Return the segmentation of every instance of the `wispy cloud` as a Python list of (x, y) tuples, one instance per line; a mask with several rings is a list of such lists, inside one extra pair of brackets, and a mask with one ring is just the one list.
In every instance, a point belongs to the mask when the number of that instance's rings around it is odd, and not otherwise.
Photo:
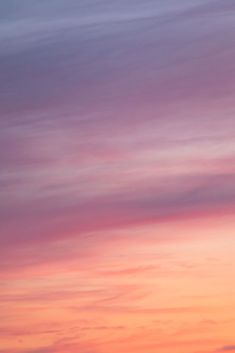
[(139, 353), (172, 352), (190, 353), (204, 350), (210, 353), (216, 346), (221, 351), (234, 351), (234, 345), (222, 345), (233, 338), (232, 290), (233, 244), (235, 197), (235, 128), (234, 115), (235, 69), (234, 28), (235, 4), (229, 0), (165, 0), (129, 0), (85, 0), (17, 1), (0, 2), (0, 76), (1, 86), (0, 109), (0, 283), (1, 349), (7, 353), (101, 353), (125, 351)]

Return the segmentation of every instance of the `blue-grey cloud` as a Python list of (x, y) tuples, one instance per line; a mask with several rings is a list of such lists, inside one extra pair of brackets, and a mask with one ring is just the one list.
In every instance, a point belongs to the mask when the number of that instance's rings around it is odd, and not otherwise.
[[(75, 1), (55, 0), (48, 2), (10, 0), (0, 4), (2, 17), (0, 28), (0, 78), (2, 90), (0, 106), (0, 158), (1, 166), (0, 183), (1, 193), (0, 218), (2, 230), (0, 243), (9, 246), (13, 241), (19, 243), (58, 239), (65, 229), (79, 237), (81, 233), (150, 221), (158, 222), (165, 218), (184, 216), (234, 207), (234, 171), (227, 167), (221, 171), (218, 166), (212, 171), (200, 167), (195, 170), (192, 165), (200, 159), (219, 161), (231, 158), (234, 154), (234, 122), (233, 107), (235, 82), (233, 78), (234, 67), (234, 7), (230, 1), (200, 1), (142, 1)], [(181, 167), (183, 171), (175, 172)]]

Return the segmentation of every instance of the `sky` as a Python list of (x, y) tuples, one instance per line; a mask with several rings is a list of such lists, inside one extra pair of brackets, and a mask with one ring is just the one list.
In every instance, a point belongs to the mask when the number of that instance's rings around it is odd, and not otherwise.
[(0, 353), (204, 353), (235, 352), (235, 74), (235, 2), (231, 0), (16, 0), (0, 1), (0, 311)]

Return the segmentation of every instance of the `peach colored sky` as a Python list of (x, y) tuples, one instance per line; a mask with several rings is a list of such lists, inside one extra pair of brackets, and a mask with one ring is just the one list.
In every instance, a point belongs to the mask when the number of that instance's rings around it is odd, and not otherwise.
[(145, 0), (53, 0), (47, 1), (25, 0), (0, 2), (0, 80), (1, 84), (0, 113), (0, 353), (200, 353), (235, 352), (235, 137), (235, 50), (234, 46), (235, 24), (235, 3), (231, 0)]

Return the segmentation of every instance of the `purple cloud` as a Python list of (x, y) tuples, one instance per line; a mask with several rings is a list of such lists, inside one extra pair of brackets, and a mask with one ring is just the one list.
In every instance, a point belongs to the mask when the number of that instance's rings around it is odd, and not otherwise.
[(225, 346), (224, 346), (218, 349), (218, 352), (230, 352), (235, 351), (235, 345), (227, 345)]

